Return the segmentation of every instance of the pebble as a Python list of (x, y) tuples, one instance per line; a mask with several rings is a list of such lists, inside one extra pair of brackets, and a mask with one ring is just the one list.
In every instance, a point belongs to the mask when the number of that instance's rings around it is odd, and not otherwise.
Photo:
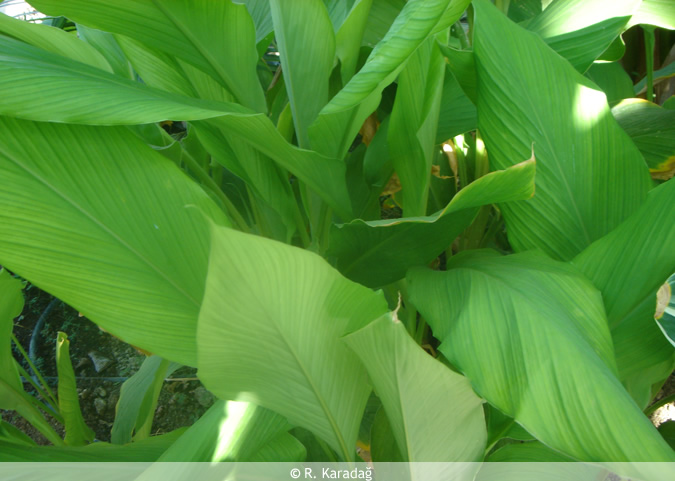
[(99, 415), (103, 414), (106, 408), (106, 404), (107, 404), (105, 400), (101, 398), (95, 398), (94, 403), (94, 407), (96, 411)]
[(95, 388), (94, 393), (96, 396), (101, 397), (105, 397), (107, 394), (106, 390), (103, 388), (99, 386)]
[(102, 371), (111, 365), (113, 361), (111, 359), (107, 358), (100, 353), (96, 351), (90, 351), (88, 354), (89, 358), (93, 361), (94, 368), (97, 373)]

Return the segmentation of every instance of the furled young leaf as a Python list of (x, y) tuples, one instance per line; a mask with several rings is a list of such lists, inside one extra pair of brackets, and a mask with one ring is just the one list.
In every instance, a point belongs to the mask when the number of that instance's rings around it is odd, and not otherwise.
[[(388, 313), (344, 338), (347, 344), (359, 357), (367, 369), (377, 394), (386, 410), (396, 440), (406, 462), (465, 462), (482, 460), (486, 439), (486, 432), (481, 399), (476, 396), (468, 379), (454, 372), (430, 356), (414, 342), (394, 313)], [(428, 423), (429, 413), (434, 413), (434, 423)]]
[[(338, 26), (336, 33), (336, 54), (341, 63), (340, 67), (341, 79), (345, 86), (354, 74), (356, 69), (363, 37), (366, 29), (370, 11), (374, 0), (356, 0), (350, 10), (346, 14), (345, 18)], [(336, 0), (333, 2), (336, 6), (345, 3), (341, 0)]]
[(612, 109), (612, 113), (621, 127), (627, 132), (643, 155), (653, 178), (667, 180), (675, 175), (675, 111), (665, 109), (644, 99), (630, 99), (622, 102)]
[(403, 278), (408, 268), (427, 264), (441, 253), (472, 221), (480, 206), (500, 202), (507, 202), (529, 198), (534, 194), (535, 160), (531, 159), (504, 170), (491, 173), (478, 179), (459, 192), (446, 207), (432, 216), (370, 221), (355, 220), (350, 223), (332, 227), (328, 256), (337, 258), (337, 266), (341, 273), (355, 281), (371, 287), (379, 287)]
[(339, 158), (343, 158), (366, 118), (377, 108), (382, 90), (391, 83), (404, 63), (423, 42), (431, 35), (441, 16), (445, 15), (450, 23), (459, 18), (468, 4), (470, 0), (410, 0), (404, 7), (385, 36), (372, 52), (363, 67), (337, 95), (324, 107), (309, 133), (312, 148), (327, 155)]
[(286, 419), (274, 412), (250, 403), (218, 400), (198, 421), (188, 428), (176, 442), (160, 457), (159, 461), (204, 462), (241, 461), (249, 461), (260, 449), (273, 440), (280, 434), (285, 433), (291, 426)]
[(323, 439), (347, 461), (353, 458), (360, 419), (370, 390), (365, 371), (354, 354), (341, 342), (340, 337), (349, 323), (359, 327), (388, 311), (384, 297), (345, 279), (317, 255), (273, 241), (223, 228), (213, 227), (209, 273), (199, 321), (199, 375), (206, 387), (222, 399), (247, 400), (274, 410), (296, 424), (310, 430)]
[[(485, 0), (477, 0), (474, 5), (476, 10), (476, 23), (474, 35), (474, 52), (478, 77), (478, 125), (488, 150), (492, 168), (502, 168), (527, 155), (533, 145), (537, 161), (537, 194), (533, 199), (504, 205), (502, 209), (511, 245), (517, 251), (538, 248), (557, 259), (569, 260), (594, 241), (606, 234), (638, 208), (652, 184), (640, 152), (611, 116), (604, 94), (553, 51), (538, 37), (514, 24)], [(554, 83), (541, 81), (542, 77), (558, 79)]]
[(78, 23), (109, 32), (126, 35), (154, 48), (180, 58), (209, 74), (231, 92), (238, 102), (258, 112), (266, 112), (264, 96), (256, 75), (257, 54), (255, 48), (255, 28), (246, 7), (227, 1), (197, 0), (173, 0), (157, 2), (139, 2), (135, 0), (120, 0), (113, 3), (105, 0), (32, 0), (32, 5), (42, 12), (55, 16), (62, 15)]
[[(133, 432), (144, 426), (149, 417), (150, 423), (154, 415), (154, 408), (165, 378), (168, 374), (167, 369), (170, 363), (158, 356), (151, 356), (146, 358), (138, 371), (122, 384), (119, 399), (116, 406), (116, 416), (111, 432), (111, 443), (116, 444), (126, 444), (132, 441)], [(152, 406), (152, 409), (142, 409), (144, 404)]]
[(396, 97), (392, 111), (388, 134), (388, 141), (390, 148), (390, 156), (401, 183), (404, 216), (422, 216), (426, 214), (432, 160), (436, 150), (436, 135), (445, 67), (445, 62), (437, 46), (435, 38), (430, 37), (410, 57), (398, 78)]
[(61, 29), (45, 25), (28, 22), (13, 18), (0, 13), (0, 34), (8, 36), (54, 54), (66, 57), (74, 60), (108, 72), (112, 71), (111, 66), (101, 54), (90, 45)]
[(450, 259), (446, 273), (417, 269), (410, 272), (408, 277), (410, 298), (442, 342), (440, 349), (449, 360), (470, 379), (477, 393), (504, 413), (512, 417), (540, 441), (558, 451), (582, 461), (674, 461), (675, 454), (659, 435), (616, 378), (613, 348), (600, 292), (572, 266), (552, 260), (539, 253), (526, 253), (503, 257), (493, 252), (473, 251)]
[(58, 375), (58, 391), (59, 411), (64, 419), (64, 424), (66, 432), (64, 440), (67, 445), (76, 446), (86, 444), (93, 441), (95, 433), (85, 422), (81, 412), (75, 377), (70, 357), (69, 348), (69, 342), (65, 333), (59, 332), (57, 336), (56, 345), (56, 360)]
[(290, 2), (283, 0), (271, 0), (270, 4), (275, 30), (275, 36), (280, 55), (281, 66), (290, 103), (298, 142), (301, 147), (309, 148), (310, 144), (307, 130), (329, 99), (328, 94), (329, 80), (335, 60), (335, 37), (327, 10), (322, 0), (305, 0), (301, 2)]
[(572, 261), (594, 284), (602, 293), (609, 324), (612, 330), (620, 376), (638, 403), (645, 407), (651, 396), (651, 385), (663, 380), (672, 369), (675, 352), (665, 340), (653, 320), (657, 290), (675, 269), (675, 252), (672, 247), (675, 243), (675, 224), (669, 220), (675, 217), (675, 181), (670, 180), (651, 191), (642, 206), (637, 211), (610, 233), (589, 246)]
[(0, 263), (74, 307), (113, 334), (134, 345), (188, 365), (196, 365), (195, 329), (206, 275), (209, 240), (206, 216), (224, 225), (229, 221), (200, 188), (166, 159), (149, 148), (126, 129), (39, 123), (0, 118), (4, 134), (0, 142), (0, 170), (6, 186), (0, 191)]

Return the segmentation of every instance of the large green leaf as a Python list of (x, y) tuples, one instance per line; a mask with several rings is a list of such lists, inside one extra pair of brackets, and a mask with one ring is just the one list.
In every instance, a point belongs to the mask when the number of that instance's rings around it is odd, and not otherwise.
[(339, 158), (344, 157), (364, 121), (378, 106), (382, 90), (393, 81), (400, 68), (413, 53), (433, 32), (442, 16), (451, 23), (460, 17), (470, 0), (410, 0), (404, 7), (381, 42), (374, 48), (363, 67), (349, 82), (322, 110), (317, 120), (310, 129), (310, 141), (314, 149), (325, 154)]
[[(531, 200), (504, 205), (502, 209), (512, 247), (517, 251), (539, 248), (555, 259), (569, 260), (594, 241), (609, 232), (634, 211), (642, 202), (652, 183), (640, 152), (611, 116), (604, 94), (551, 49), (537, 36), (518, 27), (485, 0), (477, 0), (474, 50), (478, 80), (478, 125), (487, 147), (492, 168), (503, 168), (526, 156), (533, 144), (538, 166), (537, 181), (537, 195)], [(541, 78), (556, 78), (556, 83), (544, 82)]]
[(290, 103), (298, 142), (301, 147), (308, 148), (310, 144), (307, 130), (329, 99), (328, 92), (329, 80), (335, 59), (335, 37), (327, 9), (322, 0), (305, 0), (301, 2), (290, 2), (283, 0), (271, 0), (270, 4), (275, 30), (275, 36), (280, 55), (281, 66)]
[(188, 365), (196, 365), (195, 330), (205, 280), (209, 245), (209, 236), (205, 215), (224, 225), (229, 221), (201, 189), (166, 159), (145, 145), (126, 129), (36, 123), (0, 117), (4, 134), (0, 143), (0, 171), (6, 184), (0, 193), (0, 263), (71, 305), (113, 334), (130, 343)]
[(653, 178), (670, 179), (675, 173), (675, 111), (662, 108), (658, 105), (643, 99), (631, 99), (622, 102), (613, 108), (612, 113), (620, 125), (630, 136), (643, 155)]
[(552, 260), (539, 253), (526, 253), (504, 257), (491, 252), (473, 251), (449, 260), (447, 273), (416, 269), (408, 275), (410, 297), (442, 343), (439, 350), (470, 379), (478, 394), (506, 414), (512, 417), (540, 441), (558, 451), (582, 461), (674, 461), (675, 455), (627, 393), (616, 377), (613, 348), (600, 292), (572, 266)]
[(398, 77), (397, 89), (388, 132), (388, 140), (392, 162), (401, 182), (403, 211), (406, 216), (421, 216), (426, 214), (432, 161), (436, 151), (436, 136), (445, 68), (445, 62), (436, 43), (435, 38), (429, 38), (413, 53)]
[[(415, 343), (394, 313), (388, 313), (361, 329), (344, 337), (345, 342), (360, 358), (367, 369), (375, 389), (386, 411), (396, 440), (406, 462), (437, 462), (478, 461), (482, 459), (487, 437), (481, 399), (476, 396), (468, 379), (454, 372), (433, 358)], [(434, 421), (429, 424), (429, 413), (433, 413)]]
[[(344, 180), (344, 165), (339, 161), (322, 156), (314, 152), (298, 149), (285, 140), (267, 116), (232, 103), (200, 100), (155, 89), (62, 57), (58, 57), (12, 39), (0, 37), (0, 48), (6, 48), (0, 58), (0, 87), (6, 94), (0, 101), (0, 113), (33, 120), (102, 124), (128, 124), (147, 123), (169, 119), (199, 119), (212, 118), (214, 125), (221, 126), (257, 150), (267, 155), (289, 170), (313, 189), (343, 218), (350, 218), (351, 209)], [(188, 82), (178, 75), (186, 87), (190, 88)], [(272, 171), (266, 180), (280, 173)], [(262, 165), (257, 164), (261, 172), (267, 172)]]
[(76, 446), (86, 444), (93, 441), (95, 433), (85, 422), (81, 411), (77, 389), (75, 375), (70, 358), (69, 347), (69, 341), (65, 333), (59, 332), (57, 336), (56, 345), (56, 360), (58, 375), (58, 391), (59, 411), (64, 419), (64, 425), (66, 432), (64, 440), (67, 445)]
[(651, 191), (641, 208), (609, 234), (587, 248), (572, 261), (594, 284), (602, 293), (608, 320), (613, 336), (621, 379), (634, 387), (627, 386), (640, 405), (644, 406), (649, 401), (651, 384), (663, 380), (672, 367), (675, 352), (662, 336), (653, 320), (657, 290), (675, 269), (675, 252), (672, 247), (675, 243), (675, 224), (671, 221), (675, 216), (675, 181), (670, 180)]
[(4, 14), (0, 14), (0, 33), (45, 50), (51, 53), (69, 58), (87, 64), (105, 71), (112, 72), (111, 67), (107, 60), (95, 49), (90, 45), (61, 29), (40, 24), (36, 24), (12, 18)]
[(411, 266), (426, 265), (450, 245), (453, 241), (472, 221), (480, 206), (493, 203), (514, 201), (531, 197), (534, 193), (535, 163), (532, 159), (502, 171), (491, 173), (478, 179), (459, 192), (446, 207), (432, 216), (372, 221), (355, 220), (348, 224), (334, 226), (331, 232), (329, 255), (336, 258), (338, 268), (346, 277), (371, 287), (379, 287), (400, 279)]
[(370, 390), (365, 371), (354, 354), (339, 339), (349, 322), (359, 327), (388, 311), (384, 297), (345, 279), (317, 255), (273, 241), (214, 226), (207, 287), (199, 319), (199, 375), (207, 388), (222, 399), (247, 400), (275, 410), (295, 424), (309, 429), (322, 438), (346, 460), (353, 458), (360, 419)]
[(613, 17), (574, 31), (565, 33), (552, 37), (545, 37), (546, 43), (564, 57), (580, 72), (585, 72), (595, 60), (600, 57), (624, 29), (631, 16), (623, 17)]
[(32, 0), (32, 4), (40, 11), (50, 15), (63, 15), (76, 22), (105, 31), (126, 35), (159, 50), (182, 59), (207, 73), (229, 90), (240, 103), (259, 112), (266, 111), (264, 96), (256, 74), (257, 55), (255, 47), (255, 29), (251, 18), (245, 6), (235, 4), (229, 1), (195, 0), (171, 0), (140, 2), (136, 0), (120, 0), (113, 3), (103, 0)]
[(226, 112), (254, 113), (236, 104), (216, 104), (167, 93), (70, 59), (56, 55), (8, 37), (0, 36), (0, 87), (5, 94), (0, 102), (0, 113), (32, 120), (95, 124), (102, 125), (147, 123), (171, 119), (193, 120), (214, 117)]

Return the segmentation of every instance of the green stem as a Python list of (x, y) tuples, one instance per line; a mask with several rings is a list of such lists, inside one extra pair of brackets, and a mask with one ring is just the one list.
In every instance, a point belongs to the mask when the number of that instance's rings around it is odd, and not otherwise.
[(300, 206), (297, 201), (294, 204), (294, 215), (295, 221), (303, 246), (306, 250), (311, 244), (311, 239), (307, 231), (307, 227), (301, 211)]
[(655, 412), (656, 410), (665, 405), (671, 402), (675, 401), (675, 394), (666, 397), (656, 402), (650, 406), (644, 411), (645, 415), (649, 416)]
[(642, 25), (644, 37), (646, 53), (647, 87), (647, 100), (650, 102), (654, 102), (654, 89), (653, 82), (654, 60), (655, 34), (655, 27), (647, 25)]
[(508, 12), (510, 1), (511, 0), (495, 0), (495, 5), (500, 11), (506, 15)]
[(223, 205), (230, 219), (234, 222), (238, 229), (244, 232), (250, 232), (250, 228), (235, 206), (223, 192), (213, 179), (208, 175), (194, 158), (188, 153), (184, 151), (183, 160), (188, 169), (200, 180)]
[(420, 316), (420, 318), (414, 338), (416, 342), (418, 345), (422, 345), (427, 329), (427, 324), (423, 317)]
[(12, 339), (15, 345), (22, 355), (46, 391), (49, 395), (48, 399), (55, 405), (59, 405), (54, 394), (51, 390), (46, 382), (37, 368), (30, 359), (13, 332), (12, 334)]
[[(57, 400), (51, 397), (34, 381), (30, 375), (20, 364), (16, 363), (19, 373), (38, 393), (45, 401), (53, 405), (58, 405)], [(61, 415), (52, 410), (52, 415), (56, 418), (62, 423)]]

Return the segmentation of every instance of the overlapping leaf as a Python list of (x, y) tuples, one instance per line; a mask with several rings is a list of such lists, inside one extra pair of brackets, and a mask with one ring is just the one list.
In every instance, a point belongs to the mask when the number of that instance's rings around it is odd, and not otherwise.
[(146, 146), (127, 129), (35, 123), (0, 117), (4, 135), (0, 143), (0, 170), (5, 183), (0, 195), (0, 262), (38, 286), (68, 303), (110, 332), (130, 343), (185, 364), (196, 365), (195, 339), (196, 323), (206, 275), (209, 239), (205, 216), (224, 224), (228, 220), (202, 190), (167, 160)]
[[(553, 51), (537, 36), (515, 25), (484, 0), (475, 3), (477, 17), (474, 39), (474, 52), (478, 77), (478, 125), (490, 154), (492, 168), (502, 168), (527, 155), (533, 144), (538, 166), (536, 198), (502, 206), (512, 247), (518, 251), (539, 248), (555, 259), (569, 260), (594, 241), (606, 234), (638, 208), (652, 184), (640, 152), (611, 116), (604, 94)], [(542, 76), (557, 79), (555, 83), (541, 81)]]
[(502, 171), (494, 172), (480, 178), (459, 192), (446, 207), (432, 216), (373, 221), (354, 220), (350, 223), (334, 227), (331, 233), (329, 255), (337, 258), (337, 267), (346, 277), (371, 287), (379, 287), (400, 279), (411, 266), (426, 265), (448, 247), (452, 242), (472, 221), (480, 206), (500, 202), (507, 202), (529, 198), (534, 194), (535, 161), (531, 159)]
[(31, 4), (40, 11), (53, 16), (63, 15), (76, 22), (105, 31), (126, 35), (154, 48), (182, 59), (207, 73), (232, 93), (238, 102), (259, 112), (266, 111), (264, 96), (256, 75), (257, 54), (255, 48), (255, 27), (245, 6), (235, 4), (230, 1), (193, 0), (176, 0), (139, 2), (135, 0), (121, 0), (113, 3), (103, 0), (32, 0)]
[(653, 178), (668, 180), (675, 175), (675, 111), (665, 109), (657, 105), (642, 99), (631, 99), (622, 102), (612, 109), (612, 113), (620, 125), (630, 136), (643, 155)]
[(411, 299), (442, 342), (440, 349), (471, 381), (478, 394), (506, 414), (512, 417), (543, 443), (565, 454), (584, 461), (674, 461), (675, 454), (656, 431), (616, 378), (612, 343), (600, 294), (590, 282), (569, 265), (554, 261), (539, 253), (527, 253), (503, 257), (495, 253), (476, 251), (452, 258), (446, 272), (415, 269), (408, 276)]
[[(394, 314), (389, 312), (361, 329), (343, 338), (347, 344), (361, 359), (368, 371), (376, 392), (382, 402), (399, 448), (408, 462), (440, 462), (477, 461), (482, 459), (487, 437), (481, 399), (476, 396), (468, 379), (454, 372), (430, 356), (417, 345)], [(428, 420), (429, 413), (434, 413), (434, 421), (431, 425)]]
[(247, 400), (274, 410), (295, 424), (307, 428), (323, 439), (347, 461), (353, 458), (360, 419), (370, 390), (365, 371), (356, 357), (339, 339), (348, 325), (361, 326), (388, 311), (383, 296), (347, 280), (315, 254), (269, 240), (214, 226), (207, 287), (200, 314), (198, 333), (199, 353), (199, 375), (206, 387), (222, 399)]

